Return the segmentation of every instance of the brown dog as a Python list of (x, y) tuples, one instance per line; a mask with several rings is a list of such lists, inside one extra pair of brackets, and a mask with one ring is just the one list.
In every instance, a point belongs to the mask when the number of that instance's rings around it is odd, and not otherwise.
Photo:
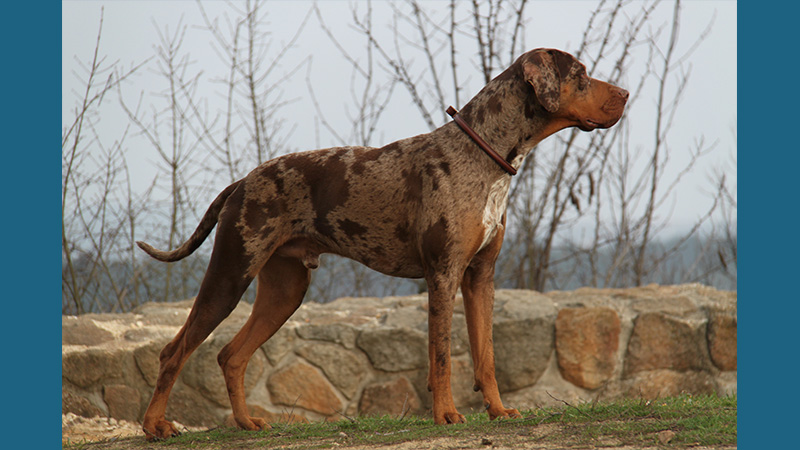
[[(426, 279), (429, 290), (429, 365), (428, 386), (433, 395), (433, 416), (436, 424), (465, 422), (454, 406), (450, 383), (450, 340), (453, 306), (458, 287), (462, 290), (474, 371), (475, 390), (481, 390), (490, 418), (519, 417), (518, 410), (504, 408), (497, 388), (492, 340), (493, 282), (494, 268), (504, 236), (505, 212), (511, 176), (491, 160), (459, 126), (451, 122), (429, 133), (397, 141), (381, 148), (345, 147), (290, 154), (267, 162), (227, 188), (214, 200), (192, 236), (181, 247), (165, 253), (139, 241), (139, 246), (159, 261), (178, 261), (197, 249), (218, 222), (219, 226), (209, 265), (193, 307), (183, 327), (161, 353), (157, 386), (144, 418), (143, 430), (149, 440), (178, 435), (177, 429), (164, 418), (169, 392), (188, 357), (235, 307), (246, 288), (257, 277), (257, 296), (249, 320), (217, 357), (223, 371), (236, 423), (245, 430), (270, 428), (263, 419), (249, 416), (245, 401), (244, 374), (251, 355), (276, 332), (300, 305), (310, 281), (310, 269), (317, 268), (321, 253), (333, 253), (351, 258), (387, 275)], [(537, 143), (561, 129), (574, 126), (586, 131), (613, 126), (621, 116), (628, 97), (625, 90), (587, 76), (585, 66), (566, 53), (546, 48), (527, 52), (480, 91), (461, 111), (460, 117), (516, 169)]]

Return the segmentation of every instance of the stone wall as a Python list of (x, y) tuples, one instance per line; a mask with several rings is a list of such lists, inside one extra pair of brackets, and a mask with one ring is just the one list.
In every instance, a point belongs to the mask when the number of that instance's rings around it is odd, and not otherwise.
[[(737, 294), (693, 284), (676, 286), (651, 286), (629, 289), (581, 289), (569, 292), (497, 291), (494, 314), (494, 337), (498, 381), (505, 405), (523, 409), (560, 403), (624, 397), (651, 398), (681, 394), (736, 393)], [(305, 420), (329, 420), (362, 414), (429, 414), (432, 399), (427, 390), (427, 299), (426, 295), (388, 298), (344, 298), (328, 304), (304, 304), (278, 333), (257, 351), (247, 368), (245, 384), (252, 410), (270, 421)], [(157, 378), (159, 350), (176, 334), (189, 312), (191, 300), (177, 303), (143, 305), (133, 313), (67, 316), (62, 319), (62, 412), (141, 421)], [(168, 417), (185, 425), (214, 426), (230, 419), (229, 402), (216, 355), (246, 320), (252, 307), (243, 302), (189, 359), (173, 390), (167, 412)], [(452, 348), (452, 379), (455, 401), (462, 413), (481, 409), (481, 394), (473, 391), (472, 368), (462, 302), (458, 297), (453, 325)]]

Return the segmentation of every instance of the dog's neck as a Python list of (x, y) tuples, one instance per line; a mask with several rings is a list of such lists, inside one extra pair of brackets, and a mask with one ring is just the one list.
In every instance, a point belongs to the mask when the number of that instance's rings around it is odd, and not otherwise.
[[(519, 65), (515, 63), (488, 84), (462, 108), (460, 115), (496, 152), (518, 170), (528, 153), (541, 141), (552, 134), (564, 128), (550, 118), (545, 110), (536, 99), (533, 89), (524, 79)], [(487, 162), (492, 163), (490, 159), (486, 157)]]

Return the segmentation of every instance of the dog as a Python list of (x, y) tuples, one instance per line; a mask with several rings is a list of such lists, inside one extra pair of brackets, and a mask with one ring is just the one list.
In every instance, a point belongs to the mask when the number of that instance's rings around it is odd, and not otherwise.
[[(148, 441), (179, 435), (175, 426), (164, 417), (170, 391), (187, 358), (232, 311), (251, 282), (257, 278), (257, 295), (248, 321), (218, 355), (236, 423), (244, 430), (269, 429), (264, 419), (250, 416), (245, 401), (244, 376), (249, 359), (285, 322), (301, 304), (310, 282), (311, 270), (318, 267), (320, 253), (343, 255), (390, 276), (425, 279), (429, 290), (429, 361), (428, 388), (433, 398), (433, 419), (436, 424), (462, 423), (466, 419), (456, 409), (451, 391), (450, 337), (454, 302), (459, 287), (463, 296), (476, 391), (481, 391), (490, 418), (520, 418), (518, 410), (503, 406), (496, 381), (492, 334), (495, 263), (503, 243), (510, 178), (536, 144), (560, 130), (573, 126), (585, 131), (611, 127), (620, 119), (629, 95), (625, 89), (588, 77), (585, 66), (568, 53), (553, 49), (536, 49), (523, 54), (469, 101), (452, 121), (431, 132), (393, 142), (381, 148), (341, 147), (289, 154), (263, 163), (242, 179), (225, 188), (211, 204), (191, 237), (177, 249), (162, 252), (143, 242), (136, 242), (150, 256), (165, 262), (178, 261), (195, 251), (217, 225), (216, 237), (206, 274), (187, 320), (173, 340), (162, 349), (156, 387), (144, 417), (143, 429)], [(502, 160), (496, 163), (480, 150), (488, 144)]]

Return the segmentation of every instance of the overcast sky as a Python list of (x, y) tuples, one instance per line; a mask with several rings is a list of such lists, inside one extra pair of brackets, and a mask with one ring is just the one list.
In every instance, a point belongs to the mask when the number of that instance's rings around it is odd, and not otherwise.
[[(707, 207), (709, 201), (697, 192), (708, 190), (708, 172), (723, 163), (729, 163), (736, 151), (737, 97), (736, 57), (737, 53), (736, 1), (688, 1), (683, 4), (678, 53), (684, 52), (713, 20), (711, 32), (684, 65), (690, 72), (689, 84), (679, 113), (675, 118), (670, 144), (674, 154), (670, 163), (675, 171), (694, 142), (702, 136), (708, 142), (717, 141), (715, 149), (681, 186), (677, 192), (673, 222), (679, 225), (689, 223)], [(64, 127), (71, 122), (78, 94), (84, 87), (75, 73), (81, 73), (76, 58), (85, 62), (91, 59), (103, 7), (104, 20), (100, 53), (110, 61), (119, 61), (124, 68), (152, 57), (158, 41), (157, 29), (174, 31), (180, 23), (188, 26), (184, 45), (193, 62), (193, 69), (224, 77), (219, 57), (211, 50), (209, 33), (196, 26), (203, 23), (195, 1), (66, 1), (62, 2), (62, 110)], [(339, 144), (333, 138), (313, 129), (315, 112), (308, 97), (306, 77), (313, 83), (322, 108), (331, 120), (344, 116), (349, 98), (352, 70), (311, 18), (296, 45), (279, 70), (288, 73), (309, 55), (313, 55), (310, 66), (304, 65), (292, 82), (283, 86), (284, 98), (298, 100), (279, 111), (287, 123), (298, 126), (288, 137), (287, 146), (296, 151)], [(573, 52), (580, 43), (583, 31), (596, 2), (592, 1), (533, 1), (527, 6), (528, 20), (524, 41), (528, 48), (551, 47)], [(289, 41), (308, 12), (313, 2), (297, 1), (272, 1), (266, 3), (268, 26), (274, 45)], [(363, 46), (363, 40), (349, 28), (353, 4), (364, 10), (365, 2), (321, 1), (319, 5), (328, 24), (339, 32), (344, 45)], [(408, 109), (398, 111), (402, 118), (381, 129), (372, 145), (381, 145), (429, 130), (411, 105), (401, 105)], [(145, 186), (155, 175), (155, 153), (146, 142), (131, 141), (127, 158), (133, 175)], [(123, 87), (135, 100), (143, 92), (145, 102), (156, 101), (154, 93), (165, 90), (165, 80), (157, 76), (152, 64)], [(100, 137), (111, 141), (120, 134), (126, 120), (119, 112), (109, 111), (100, 119)], [(391, 10), (386, 2), (373, 2), (374, 25), (388, 29), (391, 22)], [(482, 87), (477, 71), (462, 64), (461, 79), (471, 77), (470, 96)], [(672, 13), (671, 4), (665, 3), (656, 10), (651, 26), (667, 23)], [(210, 16), (216, 17), (231, 11), (226, 2), (208, 2), (203, 4)], [(212, 102), (219, 101), (220, 86), (208, 81), (200, 92)], [(638, 102), (650, 108), (655, 101), (655, 93), (650, 92)], [(436, 1), (422, 3), (443, 9), (450, 2)], [(736, 183), (735, 166), (730, 165), (729, 181)], [(641, 145), (651, 144), (653, 138), (644, 134)], [(227, 180), (220, 180), (218, 190), (227, 185)], [(638, 7), (639, 2), (632, 2), (628, 7)], [(445, 117), (437, 117), (439, 126)]]

